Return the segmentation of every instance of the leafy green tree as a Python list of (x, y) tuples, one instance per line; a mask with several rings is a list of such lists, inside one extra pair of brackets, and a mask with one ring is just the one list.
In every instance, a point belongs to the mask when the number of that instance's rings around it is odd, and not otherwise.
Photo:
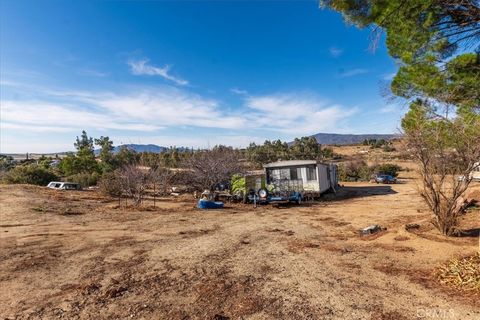
[(113, 151), (114, 147), (113, 146), (113, 141), (108, 138), (110, 137), (106, 136), (101, 136), (100, 138), (93, 140), (95, 141), (95, 145), (100, 146), (100, 150), (99, 157), (101, 161), (100, 167), (101, 167), (103, 172), (107, 172), (112, 171), (115, 167)]
[(280, 141), (281, 140), (273, 141), (266, 140), (263, 145), (259, 145), (252, 143), (247, 147), (246, 152), (246, 157), (250, 162), (255, 164), (260, 167), (263, 164), (273, 162), (280, 160), (288, 160), (290, 157), (289, 148), (288, 144)]
[(292, 144), (290, 153), (292, 159), (316, 160), (322, 159), (322, 153), (321, 146), (314, 137), (303, 137), (299, 139), (297, 137)]
[(50, 168), (50, 164), (52, 160), (52, 158), (51, 157), (47, 157), (44, 155), (42, 155), (37, 161), (38, 165), (41, 167), (45, 169), (49, 169)]
[(379, 165), (376, 169), (377, 173), (381, 174), (385, 174), (390, 175), (394, 177), (398, 177), (398, 173), (401, 169), (401, 167), (396, 164), (390, 163), (384, 163), (386, 164)]
[(70, 153), (63, 159), (60, 165), (60, 169), (68, 176), (80, 173), (92, 173), (98, 171), (98, 165), (95, 159), (93, 138), (89, 137), (84, 129), (81, 136), (76, 138), (74, 145), (77, 150), (76, 154)]
[(455, 233), (461, 208), (459, 203), (470, 182), (469, 176), (480, 156), (480, 62), (478, 42), (480, 35), (480, 9), (478, 0), (385, 0), (381, 1), (367, 0), (321, 0), (321, 5), (341, 12), (347, 21), (363, 28), (372, 26), (378, 36), (383, 30), (386, 35), (386, 44), (390, 55), (400, 63), (400, 68), (391, 83), (392, 93), (406, 100), (410, 105), (410, 110), (401, 122), (408, 148), (419, 164), (423, 185), (420, 192), (435, 216), (437, 226), (442, 233), (449, 235)]
[(120, 167), (137, 163), (139, 159), (138, 154), (133, 150), (132, 150), (125, 146), (122, 146), (119, 151), (116, 155), (115, 158), (118, 165)]
[(371, 176), (374, 172), (374, 167), (369, 166), (364, 160), (359, 159), (355, 159), (350, 161), (343, 163), (338, 167), (338, 175), (340, 181), (366, 181), (370, 180)]
[(93, 139), (87, 135), (86, 131), (82, 131), (81, 138), (77, 137), (74, 145), (77, 149), (77, 153), (76, 155), (77, 159), (76, 164), (77, 173), (82, 172), (95, 172), (98, 168), (97, 163), (95, 159)]
[(14, 167), (14, 162), (15, 164), (13, 157), (5, 155), (0, 155), (0, 172), (5, 171), (7, 171)]
[(390, 55), (399, 61), (401, 65), (399, 70), (392, 82), (392, 92), (397, 95), (413, 101), (417, 98), (428, 98), (440, 103), (478, 108), (480, 104), (480, 91), (478, 85), (480, 78), (479, 52), (468, 52), (477, 48), (480, 35), (480, 8), (477, 0), (390, 0), (386, 1), (360, 0), (320, 0), (321, 6), (328, 7), (341, 12), (349, 23), (353, 23), (362, 28), (372, 26), (378, 35), (383, 30), (386, 34), (386, 43)]
[(260, 167), (261, 165), (272, 162), (283, 160), (305, 159), (308, 160), (322, 159), (323, 155), (321, 146), (314, 137), (303, 137), (295, 139), (291, 145), (280, 140), (272, 141), (266, 140), (263, 145), (258, 145), (252, 142), (246, 150), (245, 154), (248, 161)]
[(92, 152), (93, 154), (94, 148), (93, 138), (89, 137), (84, 129), (80, 137), (77, 136), (74, 145), (78, 152), (79, 151), (85, 151)]

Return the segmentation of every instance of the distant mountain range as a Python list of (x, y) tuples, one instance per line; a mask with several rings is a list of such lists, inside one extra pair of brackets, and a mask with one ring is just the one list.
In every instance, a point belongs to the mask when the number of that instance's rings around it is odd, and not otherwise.
[(124, 147), (130, 150), (134, 151), (138, 153), (145, 152), (160, 153), (165, 151), (169, 148), (163, 146), (159, 146), (154, 144), (124, 144), (119, 146), (115, 146), (113, 150), (113, 153), (117, 153)]
[[(389, 140), (402, 137), (397, 134), (341, 134), (319, 133), (311, 136), (317, 140), (317, 142), (323, 145), (337, 145), (360, 144), (366, 139), (382, 139)], [(113, 152), (118, 153), (123, 146), (138, 153), (145, 152), (161, 153), (169, 149), (168, 147), (160, 146), (153, 144), (122, 144), (124, 145), (115, 146)], [(46, 153), (47, 156), (64, 156), (67, 152), (59, 152), (57, 153)], [(13, 154), (4, 154), (13, 156), (16, 158), (25, 158), (25, 154)], [(37, 158), (43, 154), (39, 153), (33, 153), (29, 155)], [(187, 151), (189, 148), (182, 147), (178, 147), (178, 151)], [(99, 155), (100, 149), (95, 150), (95, 154)], [(293, 142), (288, 143), (292, 144)]]
[[(137, 153), (146, 152), (157, 153), (161, 153), (166, 151), (170, 148), (153, 144), (121, 144), (123, 145), (116, 146), (114, 147), (113, 152), (115, 154), (119, 152), (122, 148), (126, 148)], [(183, 147), (177, 147), (177, 150), (181, 152), (186, 151), (187, 151), (187, 148)], [(94, 154), (98, 154), (100, 153), (100, 149), (96, 149)]]
[[(367, 139), (382, 139), (389, 140), (401, 137), (400, 135), (390, 134), (337, 134), (323, 133), (319, 133), (311, 136), (317, 140), (317, 142), (323, 145), (339, 145), (358, 144), (362, 142)], [(154, 144), (123, 144), (125, 145), (115, 146), (113, 152), (115, 153), (119, 152), (122, 147), (125, 147), (138, 153), (143, 152), (147, 152), (160, 153), (165, 151), (169, 149), (169, 148), (163, 146), (159, 146)], [(188, 150), (183, 147), (177, 148), (181, 151)], [(96, 150), (97, 153), (99, 150)]]
[(316, 138), (317, 142), (323, 145), (341, 145), (358, 144), (362, 142), (367, 139), (375, 139), (380, 140), (378, 139), (390, 140), (401, 137), (400, 135), (394, 134), (341, 134), (321, 133), (317, 133), (317, 134), (310, 136)]

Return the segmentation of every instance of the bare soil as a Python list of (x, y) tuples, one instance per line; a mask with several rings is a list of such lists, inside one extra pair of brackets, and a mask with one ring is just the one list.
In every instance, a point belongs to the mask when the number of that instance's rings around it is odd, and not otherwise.
[[(365, 183), (349, 183), (336, 195), (328, 195), (320, 202), (276, 208), (265, 206), (255, 209), (251, 206), (232, 204), (221, 210), (196, 210), (194, 200), (188, 197), (157, 200), (155, 209), (149, 201), (142, 210), (126, 208), (116, 200), (105, 199), (94, 191), (64, 192), (29, 186), (0, 186), (0, 317), (11, 319), (272, 319), (414, 319), (419, 318), (480, 319), (480, 298), (440, 285), (433, 276), (436, 267), (453, 257), (472, 254), (479, 250), (479, 237), (473, 235), (449, 239), (439, 234), (430, 224), (431, 217), (415, 190), (415, 182), (406, 177), (397, 185), (380, 185)], [(480, 210), (468, 210), (462, 222), (464, 229), (480, 229)], [(358, 230), (372, 224), (379, 224), (387, 230), (365, 237), (360, 236)], [(420, 227), (407, 231), (404, 224), (415, 223)]]

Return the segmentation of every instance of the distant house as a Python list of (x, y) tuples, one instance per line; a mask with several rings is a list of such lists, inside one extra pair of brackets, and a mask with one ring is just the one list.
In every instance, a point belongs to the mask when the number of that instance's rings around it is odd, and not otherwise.
[(266, 175), (266, 183), (270, 188), (295, 190), (301, 192), (306, 192), (315, 193), (319, 195), (327, 191), (331, 190), (335, 191), (338, 184), (337, 166), (333, 164), (327, 164), (314, 160), (290, 160), (271, 163), (264, 166)]

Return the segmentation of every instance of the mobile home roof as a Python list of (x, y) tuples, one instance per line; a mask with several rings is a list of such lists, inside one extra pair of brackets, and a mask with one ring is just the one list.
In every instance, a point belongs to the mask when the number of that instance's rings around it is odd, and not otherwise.
[(264, 165), (264, 168), (287, 167), (296, 166), (315, 165), (318, 164), (323, 164), (319, 161), (315, 160), (288, 160), (286, 161), (280, 161), (271, 163)]

